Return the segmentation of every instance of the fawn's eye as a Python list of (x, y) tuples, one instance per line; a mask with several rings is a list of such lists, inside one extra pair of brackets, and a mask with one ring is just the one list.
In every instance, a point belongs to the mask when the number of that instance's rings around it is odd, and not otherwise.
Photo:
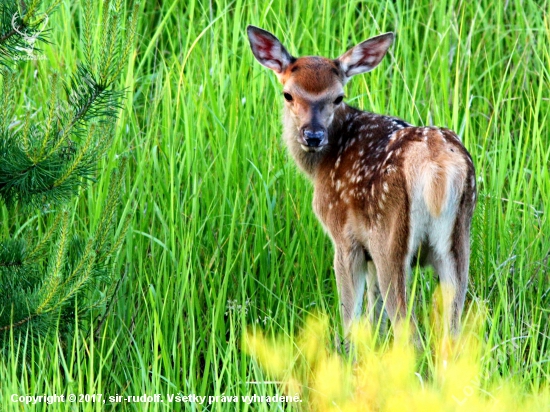
[(341, 103), (343, 99), (344, 96), (339, 96), (334, 100), (333, 104), (337, 105)]
[(289, 102), (293, 100), (293, 99), (292, 95), (286, 92), (283, 93), (285, 100)]

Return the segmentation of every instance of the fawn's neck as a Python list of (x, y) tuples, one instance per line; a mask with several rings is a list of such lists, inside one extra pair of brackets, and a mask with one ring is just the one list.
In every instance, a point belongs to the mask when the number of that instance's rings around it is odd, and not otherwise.
[(334, 118), (328, 130), (328, 144), (318, 152), (306, 152), (299, 143), (299, 131), (292, 119), (292, 115), (289, 109), (285, 106), (283, 120), (283, 136), (291, 154), (300, 168), (306, 173), (310, 179), (314, 180), (322, 163), (331, 168), (330, 162), (337, 162), (340, 155), (348, 149), (357, 139), (362, 142), (358, 150), (363, 153), (362, 147), (366, 149), (367, 161), (377, 162), (381, 152), (385, 150), (390, 138), (395, 131), (411, 126), (410, 124), (398, 118), (362, 111), (343, 103), (334, 113)]

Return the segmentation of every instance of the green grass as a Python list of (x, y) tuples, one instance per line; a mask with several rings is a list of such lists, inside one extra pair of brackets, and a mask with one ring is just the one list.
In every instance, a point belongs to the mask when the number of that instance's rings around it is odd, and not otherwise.
[[(69, 348), (48, 340), (36, 348), (21, 344), (13, 348), (11, 357), (0, 361), (0, 410), (23, 409), (10, 401), (11, 394), (31, 395), (81, 393), (111, 395), (175, 394), (220, 395), (276, 394), (278, 386), (264, 382), (271, 378), (242, 349), (242, 335), (250, 325), (262, 329), (270, 336), (296, 336), (309, 313), (329, 314), (332, 331), (339, 327), (336, 288), (332, 271), (332, 247), (311, 209), (312, 188), (290, 160), (280, 139), (280, 88), (274, 75), (254, 61), (244, 33), (247, 23), (271, 30), (296, 55), (319, 54), (336, 57), (354, 44), (373, 35), (393, 29), (398, 36), (390, 54), (374, 72), (353, 79), (347, 87), (348, 103), (369, 110), (398, 116), (417, 125), (442, 125), (458, 131), (475, 162), (480, 197), (474, 218), (467, 308), (482, 301), (487, 307), (483, 338), (489, 349), (481, 367), (492, 372), (480, 387), (491, 387), (491, 376), (512, 379), (524, 392), (538, 391), (550, 382), (549, 276), (550, 136), (548, 130), (550, 107), (550, 4), (543, 0), (462, 2), (458, 1), (242, 1), (203, 1), (143, 1), (138, 28), (137, 51), (124, 78), (128, 91), (115, 144), (101, 168), (108, 171), (118, 164), (118, 155), (129, 155), (124, 209), (136, 209), (116, 270), (124, 277), (110, 313), (97, 338), (75, 318), (77, 332)], [(29, 63), (22, 75), (27, 79), (20, 99), (40, 108), (49, 93), (41, 82), (51, 69), (64, 72), (75, 67), (76, 25), (81, 9), (77, 3), (64, 1), (49, 21), (51, 44), (44, 46), (45, 61)], [(100, 173), (98, 183), (81, 195), (78, 205), (83, 229), (99, 221), (100, 201), (106, 196), (109, 173)], [(416, 311), (427, 337), (432, 295), (438, 283), (430, 273), (416, 273)], [(116, 410), (236, 410), (232, 404), (176, 405), (118, 403)], [(419, 372), (428, 380), (435, 369), (428, 349), (417, 360)], [(78, 405), (56, 404), (54, 410), (103, 410), (105, 405), (88, 402)], [(283, 410), (273, 405), (241, 405), (238, 410)], [(35, 356), (29, 367), (22, 367), (22, 357)]]

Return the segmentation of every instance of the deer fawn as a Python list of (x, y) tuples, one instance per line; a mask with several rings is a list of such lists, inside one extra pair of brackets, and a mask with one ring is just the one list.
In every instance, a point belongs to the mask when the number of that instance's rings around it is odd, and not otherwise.
[(283, 136), (291, 154), (300, 168), (313, 181), (314, 189), (313, 209), (333, 241), (335, 252), (334, 264), (345, 336), (347, 336), (352, 321), (361, 314), (366, 282), (371, 320), (377, 321), (384, 308), (395, 329), (407, 315), (407, 278), (413, 261), (434, 266), (443, 289), (452, 293), (443, 293), (446, 331), (456, 334), (459, 330), (468, 279), (470, 224), (476, 201), (475, 172), (471, 157), (455, 133), (448, 129), (432, 127), (415, 127), (400, 119), (359, 110), (344, 103), (344, 86), (352, 76), (370, 71), (379, 64), (394, 39), (393, 33), (382, 34), (360, 43), (336, 59), (313, 56), (294, 58), (275, 36), (260, 28), (248, 26), (247, 31), (252, 51), (258, 62), (274, 71), (283, 86), (284, 107)]

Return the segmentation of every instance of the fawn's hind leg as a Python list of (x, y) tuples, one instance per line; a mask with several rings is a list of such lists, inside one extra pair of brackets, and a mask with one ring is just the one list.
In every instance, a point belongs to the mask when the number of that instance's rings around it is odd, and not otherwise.
[(413, 253), (417, 245), (411, 239), (414, 234), (407, 219), (403, 219), (401, 214), (395, 213), (392, 217), (384, 226), (380, 226), (371, 231), (367, 245), (375, 267), (378, 281), (379, 289), (385, 311), (391, 323), (395, 336), (398, 337), (404, 333), (408, 334), (415, 345), (419, 345), (420, 341), (417, 335), (415, 319), (412, 312), (409, 323), (406, 323), (408, 306), (407, 285)]
[(373, 328), (380, 326), (380, 331), (381, 333), (385, 332), (385, 328), (387, 317), (384, 308), (383, 296), (381, 295), (377, 276), (376, 267), (371, 259), (367, 264), (367, 272), (366, 276), (368, 309), (368, 318)]
[(433, 266), (439, 277), (442, 294), (444, 325), (444, 331), (449, 333), (453, 336), (459, 335), (460, 327), (460, 321), (462, 313), (467, 289), (468, 277), (468, 271), (470, 251), (469, 238), (470, 229), (468, 220), (464, 218), (459, 213), (450, 236), (450, 241), (445, 248), (437, 247), (433, 247), (430, 259)]

